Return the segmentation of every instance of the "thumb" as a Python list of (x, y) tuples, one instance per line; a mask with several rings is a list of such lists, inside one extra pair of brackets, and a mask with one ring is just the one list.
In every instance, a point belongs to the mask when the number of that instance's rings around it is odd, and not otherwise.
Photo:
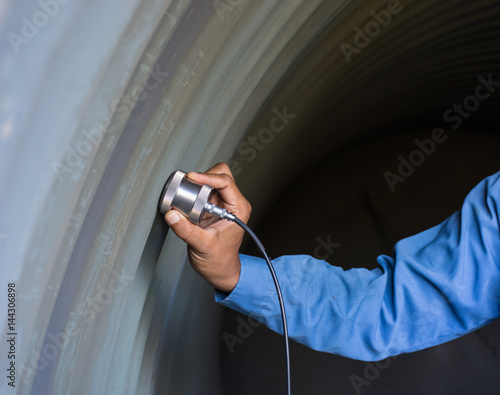
[(176, 210), (169, 210), (165, 215), (165, 219), (167, 223), (177, 236), (188, 244), (196, 249), (200, 247), (202, 242), (207, 236), (201, 228), (192, 223), (186, 218)]

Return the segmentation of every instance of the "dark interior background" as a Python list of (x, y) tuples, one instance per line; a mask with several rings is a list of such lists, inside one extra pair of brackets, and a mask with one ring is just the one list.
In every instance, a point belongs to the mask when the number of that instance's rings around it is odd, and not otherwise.
[[(251, 223), (272, 257), (291, 254), (313, 254), (319, 239), (329, 237), (340, 246), (327, 256), (328, 263), (348, 269), (355, 267), (375, 268), (377, 255), (390, 254), (396, 241), (438, 224), (458, 209), (468, 192), (482, 179), (500, 170), (499, 95), (497, 91), (454, 130), (442, 119), (445, 111), (474, 93), (480, 74), (499, 82), (500, 6), (499, 2), (421, 1), (396, 19), (350, 64), (345, 63), (337, 45), (340, 26), (327, 26), (299, 63), (286, 76), (249, 133), (254, 133), (266, 123), (265, 110), (284, 103), (297, 115), (296, 129), (279, 135), (251, 165), (252, 173), (245, 170), (237, 178), (243, 192), (260, 209)], [(466, 336), (445, 344), (388, 360), (377, 377), (361, 388), (361, 394), (498, 394), (500, 386), (500, 322), (496, 321)], [(285, 358), (282, 338), (260, 325), (242, 344), (236, 344), (232, 352), (221, 342), (223, 380), (227, 394), (284, 394)], [(357, 394), (350, 381), (351, 374), (363, 377), (366, 363), (314, 351), (292, 341), (291, 354), (293, 394)], [(432, 129), (444, 128), (447, 138), (412, 174), (392, 192), (383, 176), (386, 171), (397, 172), (399, 154), (407, 158), (416, 147), (414, 140), (430, 138)], [(240, 315), (226, 309), (222, 332), (236, 334)], [(263, 202), (258, 190), (272, 184), (277, 191), (270, 201)], [(252, 244), (246, 243), (243, 252), (258, 255)], [(365, 22), (370, 20), (370, 13), (366, 12)], [(363, 19), (356, 22), (363, 27)]]

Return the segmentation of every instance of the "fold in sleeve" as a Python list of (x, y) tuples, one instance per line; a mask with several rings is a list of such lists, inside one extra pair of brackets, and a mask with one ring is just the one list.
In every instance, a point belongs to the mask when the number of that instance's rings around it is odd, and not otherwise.
[[(413, 236), (401, 240), (394, 246), (392, 258), (383, 254), (377, 258), (378, 268), (371, 270), (360, 268), (345, 271), (326, 262), (303, 255), (279, 257), (273, 262), (283, 293), (290, 337), (311, 348), (359, 360), (379, 360), (397, 354), (415, 351), (449, 341), (489, 323), (500, 315), (500, 172), (485, 179), (468, 194), (460, 210), (439, 225)], [(256, 318), (273, 330), (282, 333), (282, 323), (276, 291), (265, 260), (240, 254), (242, 267), (238, 284), (229, 295), (216, 292), (216, 301), (233, 309)]]

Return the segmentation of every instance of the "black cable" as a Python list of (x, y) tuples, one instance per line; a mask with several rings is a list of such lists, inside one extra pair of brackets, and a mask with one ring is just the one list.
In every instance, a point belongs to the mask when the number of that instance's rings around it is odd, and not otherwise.
[(234, 220), (232, 217), (226, 217), (227, 220), (233, 221), (246, 231), (251, 237), (254, 241), (261, 252), (268, 266), (271, 273), (278, 296), (280, 307), (283, 326), (283, 333), (285, 342), (286, 360), (287, 382), (287, 394), (290, 395), (291, 393), (290, 364), (289, 345), (287, 324), (285, 308), (280, 286), (274, 269), (270, 259), (265, 250), (264, 246), (252, 230), (242, 221), (238, 218), (234, 216)]
[(285, 342), (286, 360), (287, 384), (287, 394), (291, 395), (291, 379), (290, 368), (289, 345), (288, 333), (286, 315), (284, 303), (280, 286), (273, 266), (270, 259), (265, 250), (264, 246), (252, 230), (242, 221), (232, 213), (207, 201), (204, 205), (203, 208), (206, 212), (218, 216), (219, 218), (234, 222), (240, 226), (245, 231), (249, 234), (258, 247), (266, 262), (271, 273), (278, 297), (283, 325), (283, 333)]
[[(163, 214), (173, 208), (184, 207), (184, 210), (179, 210), (192, 222), (197, 225), (201, 218), (201, 214), (204, 212), (218, 216), (219, 218), (234, 222), (250, 235), (260, 250), (266, 262), (271, 273), (278, 297), (282, 319), (286, 356), (287, 390), (287, 394), (291, 395), (291, 383), (288, 330), (284, 303), (282, 294), (276, 274), (270, 259), (265, 250), (264, 246), (252, 230), (242, 221), (233, 214), (207, 200), (213, 188), (207, 185), (203, 185), (190, 182), (186, 180), (187, 174), (179, 170), (171, 175), (165, 186), (160, 202), (160, 210)], [(191, 207), (187, 211), (186, 207)]]

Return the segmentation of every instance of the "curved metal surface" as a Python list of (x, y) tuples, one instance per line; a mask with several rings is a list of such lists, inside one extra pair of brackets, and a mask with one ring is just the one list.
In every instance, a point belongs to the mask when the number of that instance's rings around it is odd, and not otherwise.
[[(494, 2), (439, 1), (402, 2), (400, 11), (391, 12), (391, 22), (349, 57), (341, 50), (343, 41), (354, 46), (355, 26), (364, 27), (389, 6), (386, 1), (265, 1), (123, 1), (45, 0), (29, 3), (7, 0), (0, 7), (0, 243), (2, 286), (15, 281), (18, 292), (16, 360), (18, 369), (15, 394), (114, 393), (223, 393), (220, 360), (222, 310), (213, 305), (212, 290), (201, 281), (186, 263), (185, 246), (169, 233), (157, 211), (157, 201), (166, 177), (177, 168), (203, 170), (215, 162), (230, 160), (238, 182), (253, 204), (255, 223), (291, 180), (326, 155), (362, 140), (376, 137), (399, 128), (415, 129), (439, 125), (444, 111), (476, 85), (478, 76), (495, 73), (498, 62), (498, 5)], [(468, 129), (490, 130), (497, 119), (498, 95), (490, 96), (467, 125)], [(6, 304), (0, 301), (0, 317), (6, 317)], [(0, 392), (14, 392), (2, 385)]]

